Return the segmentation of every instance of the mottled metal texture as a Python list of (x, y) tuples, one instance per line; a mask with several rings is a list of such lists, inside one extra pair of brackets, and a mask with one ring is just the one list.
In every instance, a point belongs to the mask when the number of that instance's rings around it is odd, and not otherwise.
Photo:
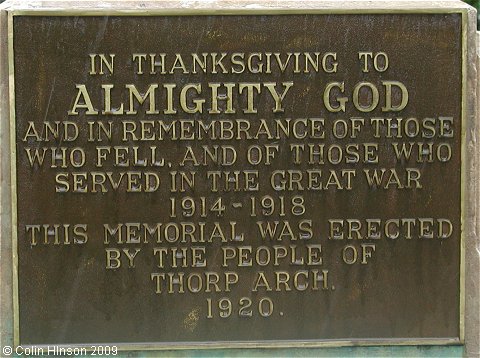
[[(148, 275), (155, 270), (152, 256), (144, 256), (134, 271), (105, 272), (101, 224), (120, 222), (165, 222), (167, 193), (159, 196), (114, 194), (80, 196), (72, 194), (59, 195), (52, 192), (52, 171), (31, 171), (18, 161), (18, 225), (37, 223), (87, 222), (91, 226), (89, 244), (80, 250), (30, 247), (23, 232), (19, 231), (19, 274), (20, 342), (24, 344), (108, 342), (163, 342), (340, 339), (345, 340), (395, 338), (459, 338), (460, 272), (460, 135), (451, 140), (456, 158), (448, 164), (434, 164), (424, 171), (428, 186), (425, 190), (405, 193), (379, 190), (373, 193), (364, 187), (351, 192), (320, 192), (306, 195), (310, 214), (314, 213), (315, 232), (324, 233), (314, 239), (325, 244), (325, 268), (329, 269), (335, 290), (310, 293), (266, 293), (275, 301), (275, 316), (270, 318), (200, 320), (192, 331), (184, 325), (189, 313), (198, 308), (204, 316), (205, 298), (225, 296), (204, 294), (180, 297), (155, 295)], [(131, 83), (172, 82), (176, 79), (136, 77), (123, 68), (128, 64), (130, 52), (156, 52), (160, 38), (163, 53), (185, 52), (206, 51), (268, 51), (290, 52), (308, 47), (313, 51), (336, 51), (343, 67), (337, 75), (295, 75), (295, 99), (286, 110), (292, 117), (317, 116), (340, 118), (325, 112), (309, 93), (319, 92), (329, 79), (348, 78), (347, 85), (363, 80), (378, 81), (384, 77), (349, 70), (357, 66), (353, 54), (367, 47), (387, 52), (395, 59), (387, 78), (401, 80), (409, 86), (411, 103), (402, 115), (424, 116), (449, 115), (455, 118), (455, 128), (460, 131), (462, 79), (461, 14), (371, 15), (199, 16), (189, 17), (188, 24), (180, 17), (158, 18), (50, 18), (15, 18), (16, 129), (18, 136), (25, 131), (27, 118), (61, 120), (72, 101), (71, 88), (78, 82), (97, 87), (103, 81), (86, 77), (85, 61), (92, 39), (98, 38), (97, 51), (118, 53), (117, 72), (111, 83)], [(454, 218), (454, 235), (440, 244), (426, 240), (413, 242), (385, 241), (378, 244), (379, 255), (366, 267), (348, 267), (339, 263), (338, 250), (344, 243), (327, 242), (325, 219), (336, 217), (370, 218), (425, 217), (429, 215)], [(472, 222), (475, 204), (466, 204), (467, 286), (467, 348), (478, 326), (469, 322), (469, 301), (476, 296), (469, 283), (475, 276), (475, 255), (469, 258), (469, 248), (475, 247)], [(475, 170), (473, 110), (469, 107), (465, 139), (467, 151), (467, 200), (476, 191)], [(231, 208), (224, 222), (236, 220), (247, 237), (254, 237), (254, 227), (246, 212), (238, 212)], [(244, 278), (232, 297), (249, 296), (255, 269), (246, 268), (240, 273)], [(268, 111), (272, 103), (259, 103), (259, 118), (273, 118)], [(241, 194), (226, 193), (223, 197), (228, 203), (249, 200)], [(179, 150), (175, 144), (165, 144), (172, 162), (178, 161)], [(282, 153), (276, 169), (290, 169), (281, 163), (290, 161), (287, 153)], [(125, 36), (133, 26), (149, 36)], [(213, 80), (220, 82), (235, 81), (234, 76), (226, 75)], [(275, 75), (271, 81), (288, 81), (288, 75)], [(386, 147), (381, 149), (394, 166), (393, 155)], [(250, 75), (248, 81), (265, 81), (265, 76)], [(196, 195), (212, 195), (201, 184)], [(208, 251), (213, 259), (220, 245), (214, 244)], [(68, 52), (69, 62), (51, 55)], [(210, 80), (207, 76), (197, 76), (200, 84)], [(358, 116), (358, 112), (351, 110), (343, 116)], [(350, 26), (363, 30), (345, 33)], [(17, 144), (17, 153), (23, 153), (22, 144)], [(301, 23), (302, 27), (291, 27), (290, 23)], [(372, 133), (357, 141), (368, 141)], [(89, 143), (76, 142), (87, 149)], [(208, 34), (199, 41), (198, 33)], [(52, 40), (45, 43), (47, 31)], [(78, 119), (85, 126), (86, 117)], [(92, 164), (86, 170), (95, 170)], [(196, 169), (201, 175), (204, 168)], [(267, 190), (261, 193), (276, 194)]]
[[(56, 193), (53, 184), (55, 171), (48, 168), (30, 170), (22, 141), (29, 120), (63, 120), (71, 102), (73, 84), (82, 83), (93, 90), (92, 97), (100, 99), (99, 85), (106, 79), (86, 76), (85, 60), (92, 49), (92, 39), (99, 38), (94, 48), (101, 53), (115, 52), (117, 72), (108, 81), (118, 85), (133, 83), (144, 89), (152, 82), (184, 82), (184, 76), (134, 76), (127, 70), (132, 54), (140, 50), (152, 53), (163, 51), (167, 54), (201, 52), (325, 52), (336, 50), (342, 67), (338, 74), (327, 76), (271, 75), (269, 81), (295, 80), (295, 97), (285, 110), (287, 116), (336, 118), (359, 115), (353, 109), (339, 116), (327, 114), (318, 98), (328, 80), (343, 78), (348, 87), (364, 79), (378, 83), (381, 75), (362, 75), (354, 54), (366, 48), (390, 53), (392, 63), (387, 79), (402, 79), (410, 91), (410, 106), (401, 116), (452, 116), (456, 133), (461, 133), (461, 15), (340, 15), (175, 17), (81, 18), (15, 17), (14, 22), (18, 210), (20, 342), (29, 343), (240, 341), (247, 340), (303, 339), (420, 338), (459, 337), (460, 273), (460, 134), (453, 138), (454, 158), (451, 162), (431, 164), (424, 171), (424, 190), (369, 190), (365, 184), (351, 192), (331, 190), (306, 194), (308, 214), (314, 221), (315, 238), (307, 243), (324, 243), (326, 267), (331, 270), (334, 292), (276, 293), (250, 293), (257, 270), (271, 271), (273, 267), (239, 269), (243, 283), (229, 297), (271, 297), (284, 316), (207, 320), (203, 302), (208, 298), (221, 298), (226, 294), (197, 294), (155, 295), (149, 272), (157, 272), (152, 255), (144, 256), (134, 270), (108, 271), (104, 269), (103, 223), (143, 222), (154, 223), (168, 221), (168, 187), (155, 194), (138, 195), (115, 193), (85, 195)], [(342, 266), (338, 253), (345, 242), (327, 241), (329, 218), (402, 218), (406, 217), (454, 218), (453, 238), (442, 242), (430, 240), (385, 240), (379, 243), (375, 261), (365, 266)], [(91, 241), (84, 247), (31, 247), (24, 225), (43, 223), (88, 223)], [(247, 211), (250, 196), (241, 192), (222, 194), (228, 208), (224, 217), (210, 219), (226, 224), (236, 219), (249, 244), (259, 247), (257, 227)], [(166, 159), (176, 168), (185, 153), (174, 142), (159, 143)], [(275, 165), (259, 171), (292, 169), (288, 145), (298, 141), (291, 139), (281, 143), (283, 149)], [(205, 85), (207, 81), (234, 82), (238, 75), (197, 75), (195, 81)], [(209, 246), (207, 257), (214, 267), (220, 264), (221, 243), (216, 240)], [(258, 118), (274, 119), (270, 113), (271, 103), (258, 101), (259, 114), (244, 117), (254, 122)], [(208, 191), (206, 181), (182, 195), (204, 195), (214, 202), (219, 195)], [(395, 166), (394, 152), (385, 141), (380, 143), (385, 167)], [(71, 145), (86, 148), (88, 157), (95, 158), (95, 148), (84, 137)], [(192, 311), (199, 311), (200, 318), (194, 330), (185, 326), (185, 320)], [(263, 82), (267, 75), (243, 75), (244, 82)], [(215, 165), (204, 168), (186, 167), (204, 178)], [(250, 142), (226, 141), (245, 153)], [(85, 134), (89, 117), (81, 115), (76, 119)], [(257, 168), (243, 160), (235, 167), (253, 170)], [(356, 140), (360, 143), (372, 141), (371, 131)], [(140, 114), (134, 120), (169, 118), (165, 116), (144, 116)], [(109, 145), (123, 145), (118, 131)], [(98, 171), (92, 159), (82, 170)], [(185, 141), (199, 150), (201, 145), (215, 143)], [(232, 209), (232, 202), (241, 202), (245, 210)], [(274, 191), (265, 189), (256, 195), (275, 195)], [(293, 274), (298, 267), (280, 266)], [(261, 185), (268, 188), (268, 176), (264, 175)], [(316, 166), (295, 166), (303, 172)], [(210, 119), (212, 115), (204, 114), (193, 119)], [(365, 29), (351, 35), (349, 28)], [(294, 215), (287, 215), (285, 219), (298, 222)], [(136, 32), (127, 38), (124, 34), (135, 28)], [(144, 251), (160, 245), (151, 242)], [(379, 167), (374, 163), (357, 169)], [(186, 114), (171, 116), (180, 121)], [(115, 120), (115, 116), (105, 116), (104, 120)], [(383, 116), (378, 110), (371, 117)], [(332, 136), (325, 143), (336, 142)], [(107, 166), (106, 170), (123, 171)], [(126, 95), (117, 98), (127, 102)], [(326, 164), (322, 169), (334, 169)]]

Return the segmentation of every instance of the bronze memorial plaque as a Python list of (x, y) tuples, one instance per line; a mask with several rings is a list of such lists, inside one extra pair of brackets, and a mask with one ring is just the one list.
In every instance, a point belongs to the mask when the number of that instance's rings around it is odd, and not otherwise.
[(460, 343), (463, 335), (462, 240), (464, 169), (464, 12), (426, 13), (261, 12), (138, 14), (104, 16), (100, 13), (17, 13), (10, 17), (12, 147), (14, 186), (15, 325), (18, 345), (114, 343), (124, 348), (145, 347), (159, 348), (345, 344)]

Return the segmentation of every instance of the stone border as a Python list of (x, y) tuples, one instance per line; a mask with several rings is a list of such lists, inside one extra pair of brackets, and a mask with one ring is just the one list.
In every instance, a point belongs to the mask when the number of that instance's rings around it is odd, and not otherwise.
[[(478, 115), (476, 111), (480, 106), (480, 98), (477, 98), (477, 90), (480, 90), (477, 69), (480, 65), (480, 33), (476, 33), (476, 10), (459, 1), (442, 1), (438, 2), (422, 1), (398, 0), (394, 2), (377, 0), (373, 1), (356, 0), (345, 3), (339, 0), (294, 2), (294, 1), (211, 1), (207, 2), (193, 1), (101, 1), (36, 1), (8, 0), (0, 6), (0, 143), (2, 157), (0, 164), (0, 347), (13, 346), (13, 311), (11, 219), (12, 212), (10, 146), (9, 82), (7, 33), (8, 12), (12, 10), (20, 10), (45, 12), (62, 9), (93, 10), (104, 13), (114, 13), (133, 9), (147, 12), (153, 10), (184, 12), (195, 10), (211, 12), (217, 10), (227, 11), (236, 9), (270, 11), (289, 11), (313, 9), (320, 9), (365, 10), (370, 12), (410, 8), (419, 12), (427, 8), (446, 9), (467, 9), (466, 73), (467, 82), (466, 86), (467, 104), (465, 110), (465, 176), (464, 233), (465, 259), (465, 355), (469, 357), (480, 357), (480, 241), (477, 233), (480, 227), (480, 215), (478, 208), (480, 197), (480, 169), (478, 164), (480, 159)], [(320, 355), (323, 348), (315, 349)]]

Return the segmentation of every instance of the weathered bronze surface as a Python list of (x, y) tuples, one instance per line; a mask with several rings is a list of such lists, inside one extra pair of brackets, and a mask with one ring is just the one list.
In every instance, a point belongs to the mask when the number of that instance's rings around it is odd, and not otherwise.
[[(313, 14), (307, 15), (157, 16), (94, 17), (14, 16), (15, 114), (18, 217), (18, 291), (20, 344), (91, 343), (163, 343), (265, 341), (455, 339), (459, 337), (460, 305), (462, 101), (462, 14), (384, 14), (354, 15)], [(249, 133), (257, 133), (262, 120), (272, 127), (275, 120), (293, 123), (305, 118), (325, 120), (309, 123), (317, 135), (325, 128), (325, 138), (303, 138), (299, 133), (269, 139), (265, 131), (250, 140), (236, 130), (232, 140), (216, 126), (216, 138), (189, 139), (191, 128), (180, 134), (182, 122), (195, 129), (198, 122), (222, 121), (251, 127)], [(192, 74), (191, 54), (231, 58), (233, 53), (262, 54), (262, 59), (252, 57), (253, 68), (263, 62), (262, 73), (231, 73), (242, 66), (224, 60), (227, 73), (219, 66)], [(177, 139), (133, 140), (133, 135), (123, 136), (125, 122), (160, 121), (177, 125)], [(358, 143), (358, 161), (352, 153), (339, 160), (333, 148), (330, 162), (309, 164), (305, 153), (297, 164), (291, 145), (322, 145), (326, 148)], [(293, 67), (294, 54), (283, 74), (273, 54), (270, 74), (266, 69), (266, 53), (279, 53), (283, 62), (292, 53), (336, 53), (336, 61), (326, 57), (326, 69), (306, 72), (303, 54), (298, 72)], [(111, 183), (127, 172), (158, 174), (161, 186), (153, 192), (128, 192), (125, 178), (116, 191)], [(371, 118), (403, 118), (412, 131), (419, 123), (422, 135), (388, 139), (385, 125), (376, 134)], [(400, 111), (384, 111), (387, 93), (382, 81), (400, 81), (408, 90), (408, 104)], [(69, 141), (67, 136), (45, 142), (44, 121), (75, 122), (79, 128), (78, 140)], [(137, 114), (128, 114), (130, 97), (126, 85), (133, 84), (143, 96), (151, 84), (158, 84), (155, 114), (147, 114), (151, 103), (132, 100)], [(62, 168), (60, 151), (53, 155), (58, 167), (51, 167), (52, 147), (65, 147), (69, 157), (73, 147), (85, 150), (85, 166)], [(366, 237), (368, 221), (381, 227), (390, 219), (404, 219), (398, 238)], [(140, 243), (117, 243), (112, 237), (107, 244), (104, 225), (113, 228), (120, 223), (125, 236), (127, 223), (133, 224), (133, 236), (141, 236)], [(91, 54), (115, 54), (115, 72), (91, 75)], [(202, 154), (203, 146), (236, 149), (236, 163), (217, 163)], [(233, 83), (232, 107), (237, 113), (229, 113), (226, 100), (218, 99), (218, 114), (212, 111), (211, 83), (220, 83), (219, 93), (226, 93), (225, 83)], [(341, 119), (352, 124), (352, 117), (366, 121), (357, 135), (349, 131), (344, 139), (332, 135), (333, 123)], [(171, 193), (171, 172), (195, 172), (195, 187)], [(397, 171), (400, 180), (370, 188), (365, 177), (374, 170)], [(112, 140), (89, 141), (89, 122), (112, 123)], [(207, 175), (207, 171), (239, 172), (239, 191), (232, 190), (236, 180), (222, 181), (215, 192)], [(361, 51), (388, 54), (388, 68), (380, 55), (378, 65), (364, 73), (358, 56)], [(173, 74), (149, 74), (149, 54), (166, 54), (166, 72), (176, 66)], [(357, 107), (353, 101), (355, 85), (364, 82), (372, 83), (379, 91), (379, 104), (370, 112), (363, 111), (374, 98), (373, 91), (363, 86)], [(199, 85), (187, 91), (187, 111), (195, 108), (195, 99), (204, 98), (203, 113), (186, 113), (179, 100), (181, 89), (188, 84)], [(170, 227), (160, 241), (142, 236), (143, 223)], [(256, 113), (249, 113), (247, 90), (239, 94), (239, 84), (258, 83), (262, 92), (253, 94)], [(84, 84), (98, 115), (88, 114), (77, 97), (79, 84)], [(413, 145), (412, 159), (397, 161), (392, 143)], [(266, 84), (274, 83), (279, 94), (292, 82), (279, 111), (273, 111), (276, 104)], [(123, 107), (124, 114), (104, 114), (105, 84), (114, 84), (111, 94), (112, 112)], [(120, 249), (122, 267), (107, 269), (107, 249)], [(29, 164), (28, 150), (46, 149), (44, 165)], [(258, 190), (245, 190), (245, 171), (258, 171)], [(175, 84), (174, 97), (175, 114), (165, 113), (168, 93), (163, 84)], [(262, 239), (259, 227), (269, 222), (278, 227), (274, 240)], [(365, 159), (365, 143), (378, 143), (378, 162)], [(269, 180), (274, 171), (294, 179), (304, 175), (300, 184)], [(92, 173), (113, 173), (103, 186), (93, 186)], [(147, 54), (142, 75), (137, 72), (132, 54)], [(328, 83), (344, 82), (344, 96), (338, 86), (333, 88), (326, 108), (324, 94)], [(122, 166), (122, 153), (114, 166), (114, 147), (128, 147), (124, 153), (130, 164)], [(73, 192), (73, 173), (80, 173), (79, 189), (87, 183), (88, 193)], [(168, 293), (170, 284), (156, 286), (160, 274), (171, 275), (174, 293)], [(392, 91), (392, 107), (401, 106), (402, 95), (396, 86)], [(427, 154), (416, 155), (433, 142), (433, 162), (424, 162)], [(111, 147), (102, 164), (97, 163), (98, 147)], [(421, 180), (407, 182), (407, 168), (421, 174)], [(266, 164), (266, 146), (278, 146), (270, 163)], [(254, 250), (239, 266), (240, 247)], [(161, 268), (155, 251), (165, 249), (166, 264)], [(198, 158), (180, 165), (190, 147)], [(151, 147), (156, 147), (157, 167), (147, 157)], [(124, 250), (131, 254), (140, 249), (130, 269)], [(307, 173), (314, 173), (310, 186), (324, 185), (321, 190), (308, 189)], [(246, 154), (253, 145), (263, 149), (263, 158), (251, 148), (250, 164)], [(339, 97), (348, 97), (345, 112), (335, 110), (340, 107)], [(201, 258), (192, 266), (192, 248), (197, 248)], [(344, 170), (355, 170), (350, 189)], [(206, 242), (191, 242), (191, 235), (200, 241), (199, 231), (204, 229)], [(39, 141), (29, 128), (29, 120), (39, 129)], [(343, 238), (329, 229), (343, 224)], [(187, 233), (173, 243), (177, 227)], [(183, 267), (181, 249), (186, 247), (187, 265)], [(73, 163), (82, 162), (79, 150), (73, 156)], [(138, 160), (135, 164), (132, 147), (138, 147)], [(262, 265), (268, 252), (272, 255), (270, 264)], [(357, 221), (362, 225), (359, 239), (355, 231)], [(174, 56), (181, 54), (186, 72)], [(335, 73), (328, 73), (335, 61), (339, 65)], [(446, 153), (451, 147), (451, 158), (442, 163)], [(188, 292), (188, 276), (191, 285), (198, 293)], [(183, 273), (184, 293), (178, 291)], [(192, 216), (190, 197), (197, 208)], [(425, 219), (424, 233), (420, 232), (421, 219)], [(332, 169), (340, 176), (329, 179)], [(215, 222), (226, 237), (223, 242)], [(260, 246), (259, 262), (254, 255)], [(411, 234), (406, 231), (413, 219)], [(55, 224), (59, 233), (55, 244)], [(274, 263), (275, 249), (280, 258)], [(142, 136), (138, 126), (134, 135)], [(348, 239), (348, 224), (353, 230)], [(172, 267), (173, 256), (178, 267)]]

